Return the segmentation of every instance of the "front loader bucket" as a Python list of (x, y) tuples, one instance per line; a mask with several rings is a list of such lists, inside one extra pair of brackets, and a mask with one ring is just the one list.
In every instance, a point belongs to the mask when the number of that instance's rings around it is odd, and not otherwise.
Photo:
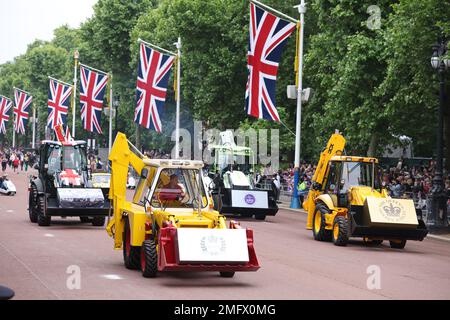
[[(242, 229), (245, 233), (247, 241), (248, 258), (248, 262), (226, 261), (181, 261), (180, 257), (181, 253), (180, 250), (184, 250), (178, 242), (182, 238), (177, 235), (179, 229), (170, 227), (160, 229), (159, 240), (158, 263), (158, 271), (217, 271), (222, 272), (245, 271), (257, 271), (260, 267), (258, 262), (253, 244), (253, 230), (249, 229)], [(196, 230), (200, 230), (204, 232), (204, 230), (231, 230), (229, 229), (200, 229), (184, 228), (182, 232), (187, 229), (190, 229), (189, 232), (196, 232)], [(204, 244), (203, 239), (198, 242), (194, 242), (194, 247), (196, 244), (201, 247)], [(220, 244), (215, 248), (220, 248)], [(225, 243), (222, 247), (227, 247)]]

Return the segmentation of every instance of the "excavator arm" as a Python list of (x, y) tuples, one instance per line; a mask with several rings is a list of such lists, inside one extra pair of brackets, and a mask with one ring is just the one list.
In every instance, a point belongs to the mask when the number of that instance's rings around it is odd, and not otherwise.
[(109, 197), (112, 203), (113, 213), (111, 220), (110, 220), (106, 229), (109, 235), (115, 239), (115, 248), (119, 250), (122, 246), (122, 236), (124, 228), (124, 221), (122, 218), (122, 212), (125, 207), (126, 201), (126, 188), (129, 166), (131, 165), (136, 172), (141, 175), (144, 165), (143, 156), (135, 146), (128, 141), (125, 134), (119, 132), (117, 135), (109, 155), (109, 159), (111, 174)]
[(332, 157), (336, 155), (342, 155), (345, 146), (346, 140), (340, 133), (336, 132), (331, 137), (328, 142), (326, 148), (322, 152), (316, 169), (312, 179), (312, 187), (309, 193), (307, 198), (303, 204), (303, 208), (308, 212), (307, 225), (307, 229), (312, 229), (312, 220), (315, 208), (315, 200), (318, 195), (322, 192), (324, 184), (326, 183), (326, 179), (328, 171), (328, 165)]

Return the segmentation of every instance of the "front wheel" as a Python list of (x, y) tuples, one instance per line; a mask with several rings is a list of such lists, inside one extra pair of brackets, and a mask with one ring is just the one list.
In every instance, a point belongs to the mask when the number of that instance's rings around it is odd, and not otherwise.
[(316, 210), (313, 217), (313, 235), (315, 240), (320, 241), (329, 241), (331, 237), (331, 231), (325, 229), (326, 224), (325, 221), (325, 217), (324, 215), (329, 213), (327, 208), (320, 205), (318, 206), (316, 206)]
[(264, 221), (266, 219), (266, 215), (255, 215), (255, 219), (257, 220)]
[(157, 253), (156, 244), (154, 240), (144, 240), (141, 250), (141, 267), (142, 275), (147, 278), (152, 278), (156, 277), (158, 269), (157, 262), (158, 258), (157, 257)]
[(37, 191), (35, 186), (33, 184), (29, 193), (29, 203), (28, 208), (30, 221), (35, 224), (38, 220), (38, 210), (36, 202), (37, 195)]
[(332, 237), (332, 242), (337, 246), (346, 246), (348, 242), (348, 223), (346, 218), (342, 216), (338, 216), (334, 219)]
[(396, 249), (404, 249), (404, 248), (406, 244), (407, 240), (403, 239), (404, 240), (390, 240), (390, 247)]
[(38, 203), (37, 220), (39, 226), (49, 226), (51, 222), (51, 218), (50, 216), (46, 216), (45, 207), (45, 200), (46, 202), (45, 196), (39, 196), (37, 200)]

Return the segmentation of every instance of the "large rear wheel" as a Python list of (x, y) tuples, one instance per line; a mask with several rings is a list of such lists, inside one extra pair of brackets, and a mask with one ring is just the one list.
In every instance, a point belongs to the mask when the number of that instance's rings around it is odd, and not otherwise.
[(326, 224), (325, 221), (325, 217), (324, 215), (329, 213), (329, 211), (324, 205), (320, 204), (316, 205), (316, 210), (313, 217), (313, 235), (315, 240), (320, 241), (330, 241), (331, 239), (331, 230), (326, 230), (325, 228)]
[(131, 246), (131, 238), (130, 227), (128, 219), (126, 219), (125, 224), (123, 235), (123, 252), (124, 264), (127, 269), (132, 269), (136, 270), (140, 268), (141, 251), (141, 247)]
[(158, 258), (157, 257), (157, 253), (156, 244), (154, 240), (144, 240), (141, 250), (141, 267), (142, 275), (147, 278), (152, 278), (156, 277), (158, 269), (157, 262)]
[(346, 218), (342, 216), (338, 216), (334, 218), (332, 237), (332, 242), (337, 246), (346, 246), (348, 242), (348, 222)]

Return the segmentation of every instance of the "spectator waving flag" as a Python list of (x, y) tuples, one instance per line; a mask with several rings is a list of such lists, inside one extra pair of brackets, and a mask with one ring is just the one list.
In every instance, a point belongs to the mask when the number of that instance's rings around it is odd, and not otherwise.
[(13, 111), (15, 116), (14, 129), (17, 133), (25, 134), (25, 128), (27, 124), (29, 115), (28, 114), (28, 110), (32, 102), (32, 96), (26, 92), (20, 89), (14, 88), (15, 100), (15, 106)]
[(8, 122), (9, 118), (9, 117), (8, 113), (12, 106), (12, 101), (9, 99), (5, 97), (0, 95), (0, 133), (6, 134), (6, 123)]
[(134, 121), (143, 127), (161, 132), (162, 128), (160, 114), (165, 102), (167, 87), (170, 74), (170, 70), (174, 62), (175, 57), (171, 55), (161, 53), (149, 47), (142, 42), (140, 45), (140, 56), (138, 70), (137, 86), (136, 101), (137, 105), (135, 111)]
[(282, 50), (288, 38), (296, 28), (296, 24), (279, 18), (252, 3), (250, 5), (250, 29), (248, 59), (248, 79), (245, 96), (246, 100), (246, 109), (248, 114), (257, 118), (271, 120), (279, 122), (279, 116), (275, 105), (276, 81)]
[(50, 78), (50, 83), (48, 97), (48, 113), (47, 126), (52, 129), (57, 125), (66, 123), (66, 119), (68, 111), (70, 104), (72, 92), (72, 86), (64, 83), (55, 79)]
[(81, 116), (84, 129), (90, 132), (102, 133), (101, 126), (100, 127), (101, 114), (103, 107), (103, 101), (109, 76), (105, 73), (83, 65), (80, 65), (80, 92)]

